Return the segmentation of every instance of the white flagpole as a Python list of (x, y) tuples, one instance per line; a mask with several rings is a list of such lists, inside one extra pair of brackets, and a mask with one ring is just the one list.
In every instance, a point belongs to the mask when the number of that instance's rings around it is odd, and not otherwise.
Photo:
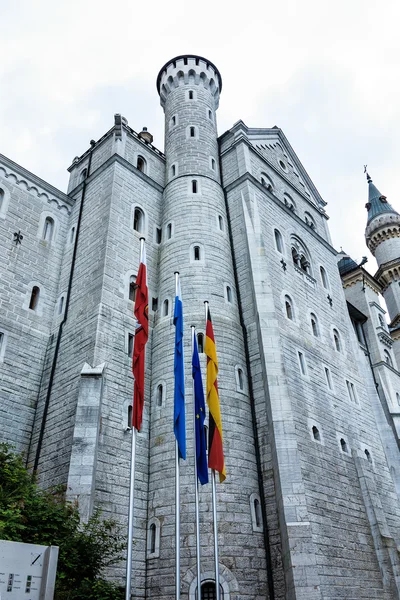
[[(176, 592), (175, 596), (176, 600), (180, 600), (180, 482), (179, 459), (179, 454), (178, 441), (175, 439), (175, 544), (176, 548), (175, 583)], [(175, 272), (175, 296), (178, 296), (179, 288), (179, 272)]]
[[(132, 429), (131, 458), (130, 469), (129, 505), (128, 520), (128, 536), (127, 553), (126, 576), (125, 600), (131, 600), (131, 588), (132, 566), (133, 533), (134, 503), (135, 464), (136, 454), (136, 442), (137, 432), (135, 427), (131, 423)], [(142, 262), (144, 254), (144, 246), (145, 238), (141, 237), (140, 240), (140, 258), (139, 263)]]
[[(214, 550), (215, 574), (216, 600), (220, 600), (220, 593), (219, 570), (219, 562), (218, 539), (217, 509), (216, 491), (215, 470), (213, 469), (211, 470), (212, 484), (212, 495), (213, 517), (214, 543)], [(206, 326), (207, 328), (208, 310), (208, 304), (210, 304), (206, 301), (204, 301), (205, 307)]]
[[(195, 391), (195, 383), (193, 377), (193, 416), (194, 438), (194, 468), (195, 490), (195, 508), (196, 530), (196, 549), (197, 571), (197, 600), (201, 600), (201, 577), (200, 554), (200, 532), (199, 509), (199, 492), (197, 470), (197, 455), (196, 432), (196, 414)], [(194, 346), (195, 326), (191, 326), (192, 331), (191, 346), (193, 358)]]

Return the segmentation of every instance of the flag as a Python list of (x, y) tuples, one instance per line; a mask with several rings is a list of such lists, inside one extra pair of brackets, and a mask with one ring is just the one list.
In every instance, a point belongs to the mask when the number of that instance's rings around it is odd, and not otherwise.
[(223, 448), (223, 443), (222, 424), (217, 380), (218, 370), (218, 363), (212, 323), (209, 308), (207, 314), (205, 349), (207, 357), (207, 402), (209, 409), (209, 444), (208, 467), (218, 472), (221, 484), (225, 479), (226, 475)]
[(136, 326), (134, 342), (132, 365), (132, 369), (134, 377), (134, 397), (132, 419), (132, 424), (139, 432), (141, 427), (144, 401), (144, 380), (145, 358), (145, 348), (148, 338), (148, 291), (146, 277), (146, 259), (145, 250), (143, 247), (143, 252), (136, 281), (136, 296), (134, 310), (134, 314), (136, 318)]
[(174, 314), (175, 336), (174, 371), (174, 431), (178, 447), (180, 457), (186, 460), (186, 434), (185, 411), (184, 371), (183, 344), (183, 310), (181, 296), (180, 283), (178, 282), (176, 293)]
[(196, 454), (197, 476), (202, 485), (208, 483), (208, 473), (205, 430), (204, 426), (205, 414), (205, 405), (203, 388), (200, 365), (197, 343), (195, 332), (193, 330), (193, 345), (192, 368), (192, 374), (194, 382), (194, 399), (195, 421), (196, 447)]

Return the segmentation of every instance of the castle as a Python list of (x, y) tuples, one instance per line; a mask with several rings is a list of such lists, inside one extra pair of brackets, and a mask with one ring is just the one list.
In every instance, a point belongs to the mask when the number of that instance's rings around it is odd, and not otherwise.
[[(222, 87), (221, 73), (208, 59), (186, 54), (164, 64), (157, 78), (157, 88), (165, 115), (165, 154), (153, 146), (149, 131), (134, 132), (122, 115), (115, 115), (113, 127), (72, 163), (67, 195), (4, 156), (0, 156), (0, 437), (26, 453), (30, 465), (37, 467), (42, 485), (66, 484), (69, 498), (78, 498), (82, 517), (87, 520), (95, 504), (125, 524), (127, 519), (131, 433), (129, 426), (133, 387), (131, 359), (135, 327), (133, 312), (140, 237), (146, 238), (149, 297), (149, 339), (146, 351), (146, 395), (143, 427), (138, 436), (135, 494), (134, 598), (174, 598), (174, 497), (173, 371), (175, 270), (180, 272), (185, 324), (186, 395), (188, 460), (181, 465), (181, 598), (194, 600), (197, 587), (194, 526), (193, 445), (190, 422), (191, 409), (190, 325), (196, 324), (200, 351), (204, 342), (204, 300), (210, 303), (219, 360), (219, 382), (227, 478), (218, 488), (221, 596), (225, 600), (281, 600), (392, 599), (400, 597), (400, 505), (399, 444), (400, 422), (400, 217), (368, 177), (367, 244), (379, 264), (375, 277), (331, 245), (324, 202), (280, 128), (249, 128), (240, 121), (218, 138), (215, 118)], [(202, 598), (215, 598), (210, 485), (200, 488)], [(388, 327), (378, 295), (384, 295), (391, 322)], [(124, 579), (123, 566), (113, 574)]]

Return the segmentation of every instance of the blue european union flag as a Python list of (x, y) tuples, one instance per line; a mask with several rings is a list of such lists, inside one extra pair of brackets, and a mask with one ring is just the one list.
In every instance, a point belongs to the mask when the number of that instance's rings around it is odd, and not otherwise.
[(182, 301), (180, 295), (180, 286), (175, 299), (174, 321), (175, 329), (174, 377), (174, 431), (178, 446), (179, 454), (181, 458), (186, 459), (186, 434), (185, 411), (184, 371), (183, 346), (183, 316)]
[(196, 336), (194, 333), (193, 347), (192, 368), (192, 374), (194, 382), (194, 400), (195, 420), (196, 442), (196, 453), (197, 477), (202, 485), (208, 483), (208, 471), (206, 445), (206, 439), (204, 423), (205, 417), (205, 405), (203, 388), (199, 357)]

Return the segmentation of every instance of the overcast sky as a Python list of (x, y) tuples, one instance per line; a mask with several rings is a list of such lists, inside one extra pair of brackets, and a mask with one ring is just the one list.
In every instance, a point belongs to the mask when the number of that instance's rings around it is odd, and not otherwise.
[(145, 125), (154, 136), (154, 145), (163, 150), (163, 116), (155, 86), (157, 72), (171, 57), (186, 53), (200, 54), (215, 63), (222, 75), (223, 89), (217, 117), (220, 135), (240, 118), (250, 127), (281, 127), (328, 205), (329, 222), (334, 246), (339, 250), (341, 246), (357, 260), (368, 253), (370, 271), (375, 273), (376, 263), (364, 243), (367, 189), (363, 166), (366, 162), (377, 187), (400, 212), (400, 68), (400, 1), (338, 0), (331, 2), (313, 0), (272, 2), (249, 0), (243, 2), (210, 0), (190, 1), (102, 0), (2, 0), (0, 27), (0, 152), (65, 192), (68, 176), (66, 169), (75, 157), (88, 149), (90, 139), (98, 139), (112, 126), (114, 113), (121, 112), (137, 132)]

